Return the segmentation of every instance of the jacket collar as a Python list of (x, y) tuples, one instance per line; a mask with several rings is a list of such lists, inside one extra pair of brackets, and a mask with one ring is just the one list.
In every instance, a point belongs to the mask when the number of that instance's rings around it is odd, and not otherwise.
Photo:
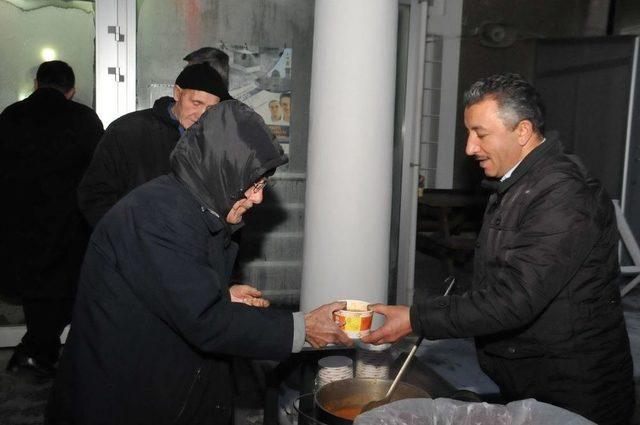
[(170, 174), (169, 176), (186, 196), (186, 197), (192, 201), (194, 207), (199, 207), (202, 217), (210, 233), (215, 234), (226, 229), (228, 234), (235, 230), (239, 229), (243, 225), (229, 225), (223, 217), (222, 217), (216, 212), (210, 209), (197, 199), (190, 191), (188, 187), (175, 176)]
[(557, 132), (551, 131), (546, 136), (546, 141), (537, 147), (522, 160), (509, 178), (501, 182), (493, 180), (484, 179), (481, 183), (481, 186), (488, 189), (493, 190), (500, 194), (505, 192), (525, 175), (543, 158), (552, 153), (559, 153), (562, 149)]
[(152, 110), (153, 114), (165, 123), (177, 129), (179, 128), (179, 123), (176, 119), (172, 117), (170, 113), (170, 109), (175, 101), (172, 97), (168, 96), (164, 96), (156, 100), (153, 105)]
[(29, 97), (36, 98), (40, 98), (45, 97), (54, 98), (57, 100), (65, 101), (67, 100), (64, 94), (60, 91), (56, 89), (49, 87), (42, 87), (35, 90)]

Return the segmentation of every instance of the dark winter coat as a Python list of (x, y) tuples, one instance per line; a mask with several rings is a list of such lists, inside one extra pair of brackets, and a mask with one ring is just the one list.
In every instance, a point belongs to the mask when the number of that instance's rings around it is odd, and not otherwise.
[(622, 424), (628, 421), (633, 411), (634, 399), (633, 367), (617, 282), (618, 273), (616, 220), (611, 201), (600, 184), (590, 177), (576, 158), (562, 154), (559, 142), (551, 137), (523, 160), (510, 178), (499, 184), (488, 205), (476, 248), (473, 288), (462, 296), (437, 297), (411, 309), (412, 325), (428, 338), (441, 338), (475, 336), (479, 361), (484, 371), (498, 384), (503, 395), (509, 400), (532, 398), (574, 411), (599, 424)]
[(70, 376), (57, 377), (62, 382), (75, 383), (73, 407), (76, 424), (227, 424), (231, 417), (233, 392), (230, 365), (233, 356), (283, 360), (292, 350), (293, 322), (291, 313), (230, 302), (228, 284), (237, 245), (229, 240), (229, 227), (222, 218), (250, 185), (287, 160), (273, 141), (261, 118), (245, 105), (236, 101), (227, 101), (211, 109), (184, 134), (172, 156), (172, 174), (157, 178), (134, 190), (114, 206), (94, 230), (83, 266), (71, 329), (71, 341), (62, 361), (71, 366)]
[(92, 109), (65, 98), (60, 91), (50, 88), (40, 88), (27, 98), (8, 107), (0, 115), (0, 190), (4, 206), (0, 210), (0, 257), (2, 261), (1, 291), (6, 294), (21, 295), (27, 298), (68, 298), (74, 296), (80, 266), (89, 235), (89, 228), (78, 210), (76, 198), (77, 187), (103, 131), (102, 123)]
[(171, 115), (169, 111), (175, 101), (170, 97), (163, 97), (155, 101), (153, 108), (126, 114), (109, 125), (80, 184), (78, 191), (78, 199), (81, 211), (93, 228), (115, 203), (136, 187), (170, 171), (169, 156), (180, 137), (179, 124)]

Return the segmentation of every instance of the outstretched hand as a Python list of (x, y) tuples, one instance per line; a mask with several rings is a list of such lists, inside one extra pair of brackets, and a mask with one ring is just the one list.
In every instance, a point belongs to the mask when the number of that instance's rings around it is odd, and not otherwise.
[(368, 309), (385, 316), (385, 323), (379, 328), (373, 331), (368, 335), (362, 337), (361, 340), (366, 343), (376, 344), (389, 343), (393, 343), (397, 341), (412, 332), (410, 318), (409, 307), (400, 305), (396, 306), (392, 305), (377, 304), (369, 305)]
[(259, 307), (268, 307), (271, 303), (266, 299), (262, 298), (262, 293), (257, 289), (249, 285), (243, 284), (234, 284), (229, 289), (231, 301), (237, 303), (242, 303), (246, 304), (250, 306)]
[(346, 302), (335, 302), (318, 307), (305, 315), (305, 339), (315, 348), (323, 347), (329, 344), (341, 344), (347, 346), (352, 346), (353, 342), (337, 325), (333, 319), (333, 313), (338, 310), (346, 309)]

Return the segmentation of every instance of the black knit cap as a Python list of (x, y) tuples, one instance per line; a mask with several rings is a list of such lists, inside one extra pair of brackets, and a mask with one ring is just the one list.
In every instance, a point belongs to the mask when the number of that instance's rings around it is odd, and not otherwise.
[(233, 99), (228, 92), (226, 87), (220, 74), (209, 65), (205, 63), (200, 63), (186, 66), (176, 79), (175, 84), (183, 89), (188, 89), (204, 91), (220, 98), (220, 101)]

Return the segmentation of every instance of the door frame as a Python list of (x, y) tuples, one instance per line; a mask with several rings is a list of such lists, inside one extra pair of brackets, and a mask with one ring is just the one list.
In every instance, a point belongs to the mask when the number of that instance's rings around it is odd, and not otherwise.
[(396, 303), (408, 305), (413, 301), (413, 284), (415, 269), (415, 254), (417, 219), (418, 184), (419, 168), (423, 86), (425, 55), (425, 50), (428, 10), (429, 6), (427, 1), (408, 0), (400, 3), (405, 4), (410, 4), (410, 17), (405, 113), (402, 125), (403, 143), (402, 175), (401, 182), (398, 252), (398, 265), (396, 285)]
[(135, 0), (101, 0), (95, 2), (96, 38), (96, 111), (106, 128), (115, 119), (125, 114), (136, 110), (136, 4)]

